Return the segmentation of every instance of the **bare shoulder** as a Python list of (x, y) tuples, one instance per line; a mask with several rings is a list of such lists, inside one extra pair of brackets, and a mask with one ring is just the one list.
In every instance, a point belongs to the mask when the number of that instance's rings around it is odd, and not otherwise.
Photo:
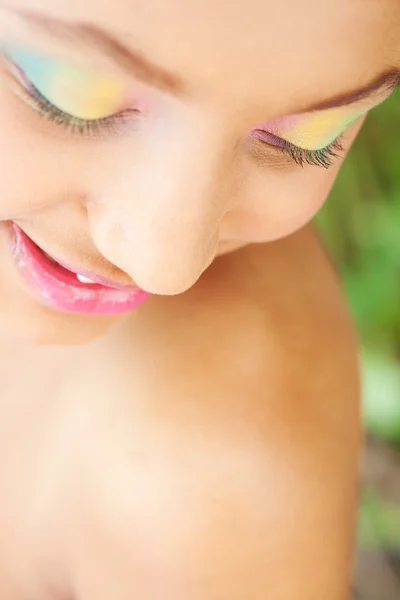
[(329, 390), (343, 397), (346, 386), (350, 395), (357, 394), (356, 341), (354, 331), (338, 277), (329, 258), (313, 230), (306, 228), (292, 236), (274, 243), (250, 246), (234, 253), (218, 258), (192, 290), (180, 296), (156, 299), (142, 312), (139, 339), (136, 331), (131, 337), (132, 344), (140, 343), (142, 358), (144, 348), (150, 348), (152, 365), (157, 361), (164, 376), (169, 376), (178, 384), (188, 375), (200, 388), (202, 379), (205, 386), (229, 386), (229, 380), (236, 385), (253, 383), (253, 392), (259, 382), (262, 392), (274, 385), (294, 386), (297, 395), (308, 388)]
[[(307, 229), (279, 243), (252, 247), (218, 260), (189, 294), (147, 307), (127, 348), (135, 355), (133, 408), (121, 410), (105, 421), (118, 424), (118, 435), (103, 444), (96, 456), (96, 464), (118, 463), (118, 469), (99, 471), (96, 497), (88, 490), (88, 516), (96, 504), (97, 518), (90, 535), (93, 565), (82, 564), (83, 600), (108, 600), (140, 592), (141, 598), (184, 598), (210, 600), (293, 600), (346, 600), (350, 584), (350, 569), (356, 498), (356, 479), (359, 443), (357, 371), (354, 334), (336, 275), (313, 232)], [(83, 494), (96, 469), (91, 465), (80, 488)], [(98, 587), (95, 570), (105, 574)]]

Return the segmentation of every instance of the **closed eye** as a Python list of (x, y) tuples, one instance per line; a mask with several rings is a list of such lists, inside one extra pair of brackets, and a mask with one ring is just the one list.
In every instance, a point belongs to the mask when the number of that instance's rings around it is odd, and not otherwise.
[(53, 104), (31, 83), (22, 89), (29, 101), (39, 113), (43, 117), (52, 122), (66, 129), (72, 133), (86, 137), (103, 137), (109, 135), (115, 135), (120, 133), (122, 127), (128, 119), (132, 121), (132, 116), (136, 116), (140, 113), (133, 109), (129, 109), (117, 114), (102, 118), (89, 120), (76, 117), (60, 109)]
[(340, 159), (345, 151), (341, 143), (344, 137), (344, 133), (337, 137), (334, 141), (324, 148), (316, 150), (310, 150), (301, 148), (275, 135), (262, 130), (253, 130), (252, 136), (264, 143), (276, 147), (286, 154), (297, 164), (302, 167), (306, 164), (322, 167), (327, 169), (335, 164), (336, 161)]

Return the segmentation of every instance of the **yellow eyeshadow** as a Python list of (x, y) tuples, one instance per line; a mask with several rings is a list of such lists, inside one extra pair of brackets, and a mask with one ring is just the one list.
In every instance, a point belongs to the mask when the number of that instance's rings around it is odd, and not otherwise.
[(109, 117), (125, 108), (124, 103), (127, 97), (128, 86), (126, 81), (66, 64), (48, 56), (35, 53), (25, 49), (13, 46), (5, 48), (7, 54), (23, 74), (27, 81), (33, 85), (41, 94), (48, 101), (61, 111), (81, 120), (94, 120)]
[(85, 120), (93, 120), (105, 118), (121, 110), (124, 98), (126, 95), (126, 84), (118, 81), (88, 74), (78, 74), (64, 73), (61, 71), (51, 82), (48, 89), (45, 93), (47, 99), (62, 111), (67, 113), (77, 118)]
[(363, 114), (366, 110), (343, 107), (336, 108), (318, 112), (300, 117), (288, 127), (283, 126), (283, 130), (280, 131), (280, 135), (287, 141), (303, 149), (314, 150), (323, 149), (331, 143), (353, 122)]

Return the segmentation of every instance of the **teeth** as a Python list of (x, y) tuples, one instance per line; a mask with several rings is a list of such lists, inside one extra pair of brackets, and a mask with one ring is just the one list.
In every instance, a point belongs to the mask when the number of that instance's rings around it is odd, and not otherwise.
[(95, 284), (96, 282), (89, 278), (79, 274), (76, 275), (76, 276), (78, 280), (82, 283), (87, 284)]

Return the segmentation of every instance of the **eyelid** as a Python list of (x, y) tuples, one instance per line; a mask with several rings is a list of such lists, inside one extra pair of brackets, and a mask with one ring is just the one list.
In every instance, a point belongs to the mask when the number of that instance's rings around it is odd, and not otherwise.
[(355, 117), (354, 121), (384, 103), (392, 94), (394, 90), (388, 91), (387, 87), (374, 92), (371, 96), (354, 102), (350, 104), (345, 104), (332, 107), (305, 112), (293, 113), (279, 117), (274, 118), (257, 126), (257, 129), (263, 129), (268, 131), (272, 131), (277, 135), (281, 135), (283, 127), (285, 126), (287, 121), (310, 118), (321, 115), (328, 114), (333, 111), (354, 111)]
[[(85, 120), (74, 116), (59, 109), (48, 101), (32, 84), (25, 86), (15, 82), (15, 94), (21, 99), (24, 104), (28, 105), (41, 120), (45, 120), (51, 127), (45, 133), (54, 134), (58, 134), (64, 130), (70, 135), (75, 137), (90, 138), (104, 141), (105, 140), (132, 134), (132, 132), (137, 130), (142, 116), (139, 112), (129, 109), (117, 115), (113, 115), (99, 119)], [(64, 132), (61, 139), (65, 139)], [(43, 132), (42, 126), (39, 131)]]
[(333, 142), (354, 122), (368, 110), (359, 108), (356, 113), (346, 108), (341, 107), (312, 113), (294, 115), (273, 119), (256, 127), (256, 131), (264, 131), (305, 150), (320, 150), (327, 147)]
[[(333, 165), (335, 161), (341, 157), (345, 151), (342, 142), (344, 134), (339, 135), (334, 141), (324, 148), (317, 150), (309, 150), (298, 147), (272, 134), (259, 130), (255, 130), (252, 136), (255, 139), (262, 145), (271, 147), (281, 151), (281, 155), (286, 155), (298, 165), (302, 167), (306, 164), (327, 168)], [(255, 135), (258, 131), (259, 135)]]
[(59, 134), (64, 129), (61, 139), (65, 139), (65, 130), (70, 136), (105, 140), (128, 135), (137, 130), (143, 116), (141, 112), (135, 108), (123, 109), (118, 113), (95, 119), (83, 119), (59, 108), (54, 104), (32, 83), (27, 75), (7, 56), (7, 69), (11, 78), (10, 89), (21, 102), (26, 105), (42, 120), (46, 120), (50, 127), (44, 130), (40, 126), (40, 131), (50, 135)]
[(82, 69), (76, 65), (60, 61), (50, 56), (21, 48), (3, 45), (2, 50), (12, 70), (22, 84), (26, 86), (32, 84), (38, 91), (58, 108), (81, 119), (92, 120), (104, 118), (131, 109), (143, 112), (148, 110), (149, 101), (142, 92), (136, 89), (132, 82), (125, 78), (101, 73), (97, 71)]

